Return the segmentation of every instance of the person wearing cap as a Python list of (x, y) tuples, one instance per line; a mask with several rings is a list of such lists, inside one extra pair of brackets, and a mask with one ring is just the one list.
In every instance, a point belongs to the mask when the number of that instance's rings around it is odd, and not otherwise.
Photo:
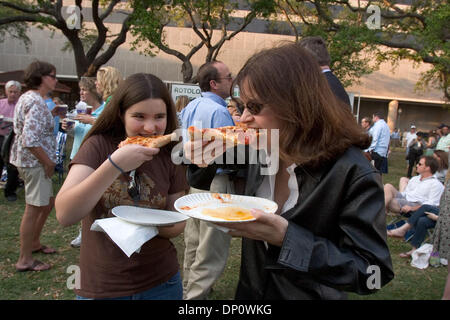
[(410, 130), (406, 135), (406, 155), (410, 154), (409, 153), (409, 148), (412, 143), (417, 139), (416, 128), (416, 126), (415, 125), (411, 125)]
[(441, 124), (439, 127), (441, 135), (441, 137), (438, 142), (436, 146), (436, 150), (441, 150), (447, 152), (449, 152), (450, 150), (450, 140), (449, 129), (448, 125), (444, 124)]

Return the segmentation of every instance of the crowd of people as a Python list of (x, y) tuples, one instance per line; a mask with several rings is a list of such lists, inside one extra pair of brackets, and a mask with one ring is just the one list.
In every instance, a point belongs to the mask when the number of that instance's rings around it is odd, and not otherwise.
[[(382, 113), (377, 112), (357, 124), (349, 107), (350, 103), (344, 88), (330, 70), (330, 58), (324, 41), (319, 37), (308, 37), (297, 43), (283, 43), (253, 54), (234, 78), (226, 64), (220, 61), (207, 62), (200, 67), (196, 77), (202, 92), (201, 97), (191, 101), (184, 97), (175, 103), (162, 80), (152, 74), (136, 73), (124, 79), (117, 68), (101, 67), (95, 78), (80, 78), (80, 99), (92, 108), (92, 112), (77, 114), (75, 126), (45, 100), (56, 87), (56, 68), (47, 62), (35, 61), (26, 68), (24, 80), (28, 91), (20, 95), (20, 83), (6, 85), (14, 91), (5, 103), (0, 99), (0, 110), (4, 115), (7, 106), (13, 121), (13, 138), (8, 163), (18, 171), (25, 187), (25, 210), (20, 228), (20, 253), (15, 267), (18, 272), (49, 270), (51, 265), (33, 258), (34, 251), (52, 254), (57, 250), (40, 243), (40, 235), (50, 212), (55, 208), (57, 221), (63, 226), (81, 223), (80, 235), (71, 244), (80, 247), (81, 286), (75, 291), (78, 299), (207, 299), (212, 287), (223, 272), (227, 261), (231, 237), (242, 237), (242, 253), (236, 299), (346, 299), (346, 292), (369, 294), (390, 282), (395, 277), (386, 236), (403, 238), (406, 232), (413, 230), (412, 250), (403, 254), (407, 258), (424, 241), (426, 230), (435, 226), (434, 248), (443, 257), (449, 258), (448, 226), (449, 222), (447, 170), (450, 141), (447, 124), (438, 128), (441, 134), (427, 144), (418, 133), (407, 144), (408, 166), (418, 164), (400, 182), (399, 190), (390, 184), (382, 185), (382, 174), (387, 173), (391, 133)], [(238, 194), (269, 199), (277, 203), (278, 209), (275, 215), (252, 209), (255, 221), (236, 223), (227, 231), (197, 218), (158, 228), (158, 234), (143, 245), (139, 252), (128, 257), (105, 233), (90, 231), (94, 220), (112, 217), (111, 209), (121, 204), (173, 211), (175, 201), (186, 194), (204, 192)], [(126, 137), (164, 135), (193, 125), (209, 128), (238, 125), (267, 131), (267, 145), (257, 145), (258, 162), (241, 164), (217, 161), (229, 152), (220, 140), (192, 140), (183, 135), (183, 158), (190, 164), (174, 165), (171, 155), (175, 142), (161, 148), (150, 148), (132, 144), (117, 148)], [(59, 122), (57, 129), (74, 135), (68, 174), (55, 199), (51, 178), (56, 164), (55, 120)], [(387, 231), (386, 212), (410, 215), (407, 222), (399, 228)], [(180, 266), (172, 239), (183, 233), (185, 243), (184, 264)], [(278, 147), (277, 170), (268, 174), (264, 169), (274, 147)], [(368, 286), (372, 273), (367, 271), (374, 265), (379, 268), (378, 286)], [(413, 151), (418, 143), (424, 151), (411, 163)], [(226, 102), (237, 85), (240, 95)], [(450, 298), (450, 276), (443, 297)], [(18, 178), (11, 173), (12, 184)]]
[[(375, 112), (372, 117), (365, 117), (361, 119), (361, 126), (372, 138), (371, 146), (365, 150), (366, 156), (381, 173), (387, 173), (390, 148), (402, 146), (406, 148), (407, 171), (406, 176), (400, 178), (398, 191), (391, 183), (384, 184), (385, 207), (386, 213), (391, 213), (401, 215), (402, 220), (387, 226), (387, 236), (395, 238), (400, 238), (410, 243), (411, 250), (399, 254), (401, 258), (411, 258), (414, 251), (418, 249), (427, 238), (429, 229), (434, 231), (433, 236), (429, 241), (433, 242), (433, 254), (448, 260), (450, 249), (449, 238), (444, 228), (448, 228), (449, 220), (447, 187), (450, 175), (448, 171), (449, 163), (450, 138), (448, 125), (443, 123), (429, 133), (417, 132), (416, 126), (412, 124), (409, 131), (402, 136), (396, 127), (391, 134), (381, 112)], [(443, 298), (450, 299), (450, 280), (448, 278)], [(448, 271), (450, 276), (450, 266)]]

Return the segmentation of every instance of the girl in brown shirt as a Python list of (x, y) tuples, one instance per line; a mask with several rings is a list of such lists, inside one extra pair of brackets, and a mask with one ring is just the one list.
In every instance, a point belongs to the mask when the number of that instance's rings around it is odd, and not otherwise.
[[(111, 208), (120, 205), (135, 205), (159, 209), (173, 210), (174, 201), (183, 195), (188, 187), (183, 168), (172, 163), (170, 155), (171, 145), (159, 149), (130, 145), (117, 149), (118, 143), (127, 137), (139, 135), (144, 136), (167, 134), (175, 130), (177, 126), (174, 104), (166, 87), (160, 79), (150, 74), (135, 74), (126, 79), (118, 88), (108, 106), (102, 113), (84, 140), (77, 154), (72, 161), (68, 175), (56, 198), (56, 215), (59, 222), (64, 226), (72, 225), (81, 220), (83, 237), (80, 256), (81, 288), (76, 290), (79, 299), (182, 299), (182, 288), (178, 262), (175, 248), (169, 239), (178, 236), (184, 229), (184, 222), (170, 227), (159, 227), (158, 235), (143, 245), (140, 252), (128, 258), (104, 233), (90, 231), (91, 224), (97, 219), (111, 216)], [(132, 199), (128, 191), (129, 174), (121, 174), (117, 166), (125, 172), (135, 170), (139, 187), (138, 200)]]

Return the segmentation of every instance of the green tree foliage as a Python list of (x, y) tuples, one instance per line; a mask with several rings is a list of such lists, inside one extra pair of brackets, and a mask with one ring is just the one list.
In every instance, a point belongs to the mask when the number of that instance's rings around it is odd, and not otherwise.
[[(403, 1), (410, 4), (399, 4), (397, 0), (367, 1), (333, 0), (277, 0), (278, 12), (286, 17), (297, 39), (309, 35), (320, 35), (328, 41), (330, 53), (332, 57), (332, 66), (347, 86), (364, 73), (369, 73), (376, 69), (379, 63), (389, 61), (394, 65), (404, 58), (413, 61), (416, 65), (424, 63), (430, 64), (431, 68), (422, 74), (416, 88), (423, 89), (432, 86), (442, 90), (446, 101), (450, 100), (449, 84), (450, 64), (450, 6), (448, 1), (436, 0), (419, 0)], [(376, 12), (371, 10), (371, 5), (379, 9), (380, 22), (379, 26), (370, 25)], [(292, 17), (297, 17), (296, 23)], [(368, 65), (371, 61), (376, 63)]]
[(31, 42), (26, 33), (29, 24), (52, 30), (60, 30), (69, 42), (73, 50), (78, 77), (95, 75), (99, 67), (111, 59), (120, 45), (125, 42), (127, 33), (129, 29), (129, 21), (132, 11), (126, 10), (121, 11), (123, 18), (121, 29), (118, 34), (112, 35), (105, 25), (105, 20), (113, 14), (119, 12), (118, 7), (126, 9), (126, 5), (122, 4), (120, 0), (95, 0), (89, 1), (92, 18), (95, 28), (88, 28), (84, 20), (83, 0), (76, 0), (75, 4), (80, 10), (71, 10), (63, 5), (63, 0), (12, 0), (6, 1), (0, 0), (0, 39), (7, 34), (14, 37), (22, 39), (27, 45)]
[[(27, 32), (27, 28), (26, 24), (20, 21), (12, 21), (5, 24), (0, 24), (0, 41), (3, 42), (6, 36), (9, 36), (18, 39), (23, 40), (23, 41), (28, 49), (31, 42), (26, 33)], [(7, 21), (11, 16), (15, 14), (15, 10), (10, 8), (0, 8), (0, 21)], [(14, 1), (14, 3), (21, 4), (21, 1)]]
[[(274, 2), (269, 0), (255, 0), (239, 1), (242, 5), (244, 1), (248, 9), (243, 18), (236, 18), (232, 16), (238, 8), (238, 1), (222, 0), (171, 0), (165, 1), (146, 0), (131, 2), (136, 14), (131, 21), (133, 25), (131, 32), (137, 38), (132, 47), (146, 54), (153, 55), (159, 50), (176, 57), (182, 61), (183, 82), (195, 82), (193, 75), (193, 68), (190, 60), (202, 47), (206, 47), (207, 52), (205, 62), (211, 61), (216, 59), (225, 42), (230, 40), (243, 30), (257, 17), (267, 17), (274, 11)], [(164, 29), (169, 26), (179, 26), (191, 28), (199, 39), (196, 43), (186, 43), (186, 50), (181, 51), (175, 49), (166, 41)], [(231, 25), (235, 26), (231, 32), (230, 28)]]
[[(279, 22), (281, 16), (297, 40), (305, 36), (320, 35), (327, 41), (332, 60), (331, 67), (346, 86), (356, 81), (363, 75), (375, 71), (381, 62), (389, 61), (394, 65), (404, 58), (413, 61), (417, 65), (425, 63), (432, 67), (423, 73), (417, 84), (418, 89), (436, 87), (443, 91), (445, 99), (450, 101), (450, 48), (450, 6), (447, 0), (410, 0), (408, 5), (397, 4), (398, 0), (365, 1), (361, 0), (206, 0), (133, 0), (124, 3), (119, 0), (90, 0), (92, 16), (95, 28), (88, 28), (84, 22), (83, 0), (75, 0), (76, 5), (82, 9), (80, 19), (81, 29), (71, 29), (67, 27), (62, 0), (0, 0), (0, 41), (7, 35), (22, 39), (29, 45), (31, 40), (26, 37), (27, 26), (31, 23), (38, 27), (61, 31), (67, 38), (74, 53), (78, 76), (95, 74), (96, 70), (113, 56), (116, 50), (124, 41), (128, 30), (135, 36), (134, 49), (146, 54), (155, 55), (159, 50), (177, 57), (182, 63), (183, 82), (194, 82), (191, 57), (204, 47), (207, 51), (205, 62), (216, 59), (224, 43), (243, 31), (256, 18), (267, 19), (273, 29), (287, 33), (286, 27), (282, 31)], [(175, 49), (166, 41), (165, 28), (170, 26), (180, 26), (192, 29), (199, 39), (194, 43), (186, 43), (184, 50)], [(112, 36), (104, 21), (114, 13), (123, 15), (121, 31)], [(374, 4), (380, 11), (380, 26), (375, 28), (366, 25), (375, 14), (370, 9)], [(235, 14), (239, 5), (246, 8), (245, 14), (238, 19)]]

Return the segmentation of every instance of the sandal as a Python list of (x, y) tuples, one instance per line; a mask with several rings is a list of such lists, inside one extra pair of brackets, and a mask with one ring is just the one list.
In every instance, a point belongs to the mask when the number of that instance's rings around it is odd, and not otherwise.
[(36, 253), (40, 252), (44, 254), (53, 254), (57, 252), (55, 249), (48, 247), (44, 245), (42, 245), (39, 249), (33, 250), (32, 253)]
[(51, 268), (51, 265), (46, 264), (38, 260), (34, 260), (31, 266), (20, 268), (19, 269), (16, 265), (16, 271), (18, 272), (37, 271), (43, 271), (47, 270)]

